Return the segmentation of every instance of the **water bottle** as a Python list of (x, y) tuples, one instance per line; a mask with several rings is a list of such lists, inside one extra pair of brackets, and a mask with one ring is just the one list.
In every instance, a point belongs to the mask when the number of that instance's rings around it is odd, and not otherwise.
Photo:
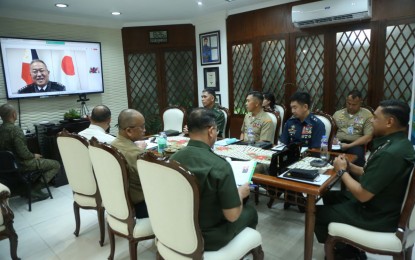
[(254, 145), (255, 141), (255, 136), (252, 128), (250, 126), (247, 131), (247, 137), (248, 145)]
[(165, 133), (166, 132), (161, 132), (157, 140), (158, 152), (160, 154), (164, 154), (167, 144), (167, 137)]
[(328, 148), (328, 140), (327, 136), (324, 135), (321, 140), (320, 154), (320, 158), (326, 161), (329, 159)]

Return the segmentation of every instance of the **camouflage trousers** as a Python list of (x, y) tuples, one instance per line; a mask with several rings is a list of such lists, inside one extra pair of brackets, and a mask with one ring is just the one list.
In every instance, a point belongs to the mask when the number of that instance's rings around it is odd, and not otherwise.
[[(59, 162), (55, 160), (47, 159), (39, 158), (41, 159), (34, 159), (24, 163), (20, 168), (22, 172), (29, 171), (38, 170), (42, 172), (45, 178), (47, 183), (49, 183), (55, 176), (59, 171), (60, 169), (60, 164)], [(34, 189), (37, 189), (43, 187), (42, 182), (40, 179), (33, 185)]]

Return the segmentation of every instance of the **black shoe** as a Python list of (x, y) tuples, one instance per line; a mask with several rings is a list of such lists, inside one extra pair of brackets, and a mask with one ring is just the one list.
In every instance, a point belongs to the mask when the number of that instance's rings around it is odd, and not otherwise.
[(288, 209), (288, 207), (289, 209), (292, 204), (288, 202), (284, 202), (284, 210)]

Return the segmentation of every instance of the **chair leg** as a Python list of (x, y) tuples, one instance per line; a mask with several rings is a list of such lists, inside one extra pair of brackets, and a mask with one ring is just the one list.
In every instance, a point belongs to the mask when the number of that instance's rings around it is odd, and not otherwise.
[(137, 260), (137, 249), (138, 241), (136, 240), (130, 240), (129, 243), (130, 259), (131, 260)]
[(74, 200), (73, 207), (74, 212), (76, 227), (74, 233), (75, 236), (78, 237), (80, 229), (80, 211), (79, 206)]
[(254, 190), (255, 192), (255, 204), (258, 205), (259, 201), (259, 186), (255, 186)]
[(110, 243), (110, 256), (108, 258), (109, 260), (113, 260), (114, 259), (115, 247), (115, 241), (114, 234), (111, 229), (109, 225), (107, 225), (108, 232)]
[(50, 198), (53, 199), (53, 197), (51, 193), (50, 189), (45, 177), (44, 177), (43, 173), (41, 173), (41, 177), (46, 189), (47, 189), (48, 193)]
[(405, 259), (409, 260), (412, 259), (413, 246), (410, 247), (405, 250)]
[(98, 207), (97, 212), (98, 216), (98, 220), (100, 231), (100, 239), (99, 243), (101, 247), (103, 246), (105, 239), (105, 220), (104, 222), (105, 209), (102, 207)]
[(32, 196), (32, 186), (30, 182), (27, 184), (28, 200), (29, 212), (31, 212)]
[(326, 240), (325, 245), (324, 243), (325, 255), (327, 260), (335, 260), (334, 255), (334, 250), (335, 242), (336, 244), (335, 238), (330, 235), (328, 235), (328, 238)]
[(264, 258), (264, 253), (262, 249), (261, 245), (251, 250), (251, 252), (253, 256), (253, 260), (263, 260)]
[(11, 258), (14, 260), (20, 260), (20, 259), (17, 255), (18, 237), (18, 236), (13, 227), (11, 226), (12, 227), (8, 227), (10, 246), (10, 250)]
[(164, 260), (164, 259), (157, 250), (156, 255), (156, 260)]

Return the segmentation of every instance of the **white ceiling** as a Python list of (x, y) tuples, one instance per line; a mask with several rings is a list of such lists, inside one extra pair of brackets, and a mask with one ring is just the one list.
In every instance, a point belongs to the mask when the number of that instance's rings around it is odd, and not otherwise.
[[(298, 0), (235, 0), (231, 3), (224, 0), (199, 0), (204, 3), (200, 7), (195, 0), (0, 0), (0, 16), (5, 17), (59, 23), (84, 25), (115, 28), (119, 28), (131, 26), (139, 26), (169, 24), (191, 23), (194, 18), (225, 11), (228, 15), (267, 7), (296, 1)], [(70, 6), (67, 8), (58, 8), (54, 6), (57, 3), (64, 3)], [(110, 15), (114, 11), (118, 11), (123, 14), (119, 16)]]

